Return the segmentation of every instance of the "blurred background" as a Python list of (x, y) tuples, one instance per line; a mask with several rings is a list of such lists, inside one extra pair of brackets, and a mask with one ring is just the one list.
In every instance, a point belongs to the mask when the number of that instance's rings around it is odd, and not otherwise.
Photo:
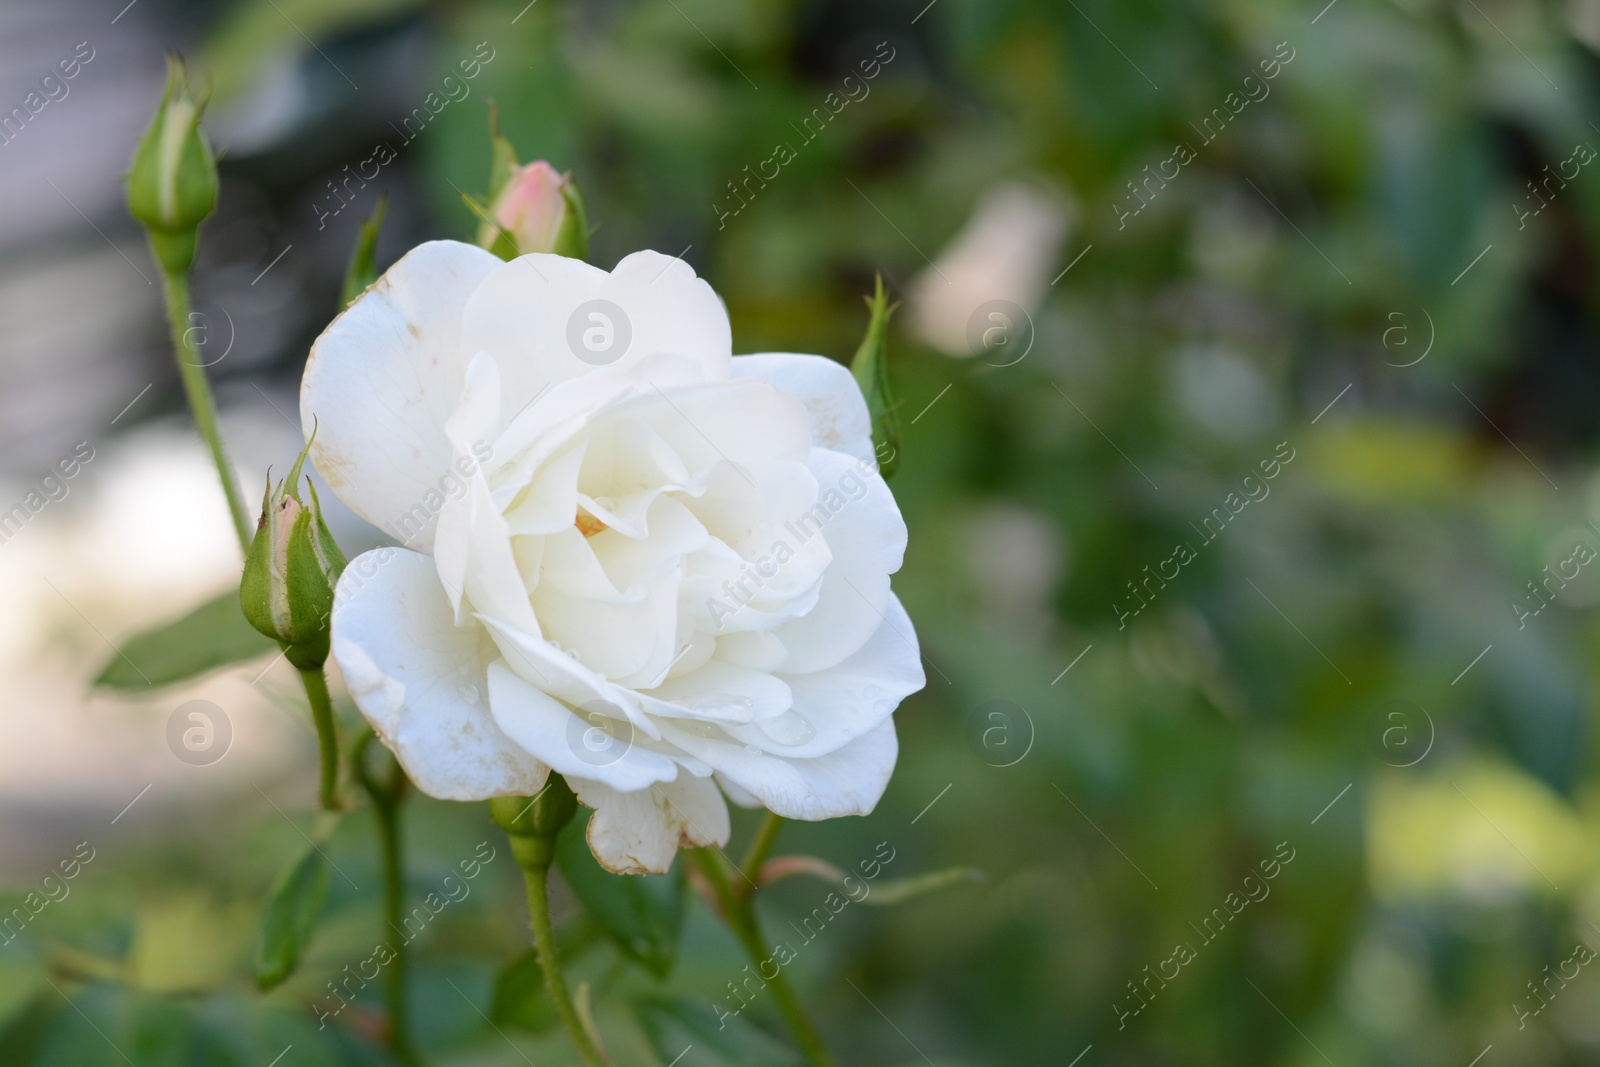
[[(380, 266), (429, 237), (473, 238), (462, 195), (486, 188), (489, 99), (521, 156), (573, 170), (587, 199), (599, 266), (641, 247), (684, 257), (727, 301), (737, 351), (794, 350), (850, 358), (875, 271), (903, 303), (890, 336), (904, 438), (895, 489), (912, 534), (898, 588), (923, 638), (930, 684), (899, 709), (900, 766), (870, 817), (786, 828), (778, 847), (849, 868), (889, 850), (894, 878), (972, 866), (985, 874), (889, 907), (848, 907), (789, 969), (843, 1064), (1414, 1065), (1600, 1064), (1600, 807), (1593, 738), (1600, 645), (1600, 336), (1600, 0), (1183, 0), (239, 0), (5, 0), (0, 25), (0, 906), (29, 918), (0, 929), (0, 1061), (9, 1064), (388, 1064), (376, 986), (319, 1028), (327, 987), (384, 937), (370, 814), (348, 816), (331, 849), (340, 874), (301, 970), (268, 996), (255, 991), (249, 960), (270, 885), (311, 827), (315, 742), (291, 667), (263, 656), (175, 687), (111, 691), (91, 683), (131, 636), (227, 589), (239, 567), (217, 481), (188, 419), (166, 336), (156, 270), (122, 203), (121, 174), (161, 92), (164, 50), (180, 50), (212, 96), (206, 127), (222, 155), (221, 206), (202, 231), (194, 322), (248, 495), (299, 449), (295, 394), (309, 344), (331, 318), (357, 226), (387, 197)], [(503, 997), (527, 933), (518, 875), (482, 806), (416, 798), (406, 804), (408, 891), (420, 901), (485, 842), (499, 855), (412, 945), (420, 1043), (430, 1064), (571, 1063), (566, 1038)], [(621, 1063), (792, 1063), (782, 1038), (720, 1053), (712, 1013), (745, 963), (730, 935), (690, 893), (672, 973), (658, 979), (601, 939), (574, 962)], [(223, 711), (229, 743), (203, 766), (175, 758), (168, 722), (191, 699)], [(811, 915), (828, 886), (794, 879), (760, 897), (769, 931)], [(382, 537), (342, 511), (334, 529), (350, 557)], [(375, 179), (348, 181), (382, 144), (394, 153)], [(557, 916), (571, 930), (584, 910), (558, 887)], [(700, 1005), (700, 1020), (659, 1007), (666, 994)], [(744, 1018), (779, 1034), (760, 1002)], [(736, 811), (736, 848), (755, 825)]]

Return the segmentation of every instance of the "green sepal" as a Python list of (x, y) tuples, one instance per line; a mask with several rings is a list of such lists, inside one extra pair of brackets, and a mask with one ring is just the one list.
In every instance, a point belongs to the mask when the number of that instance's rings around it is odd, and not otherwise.
[(375, 267), (375, 251), (380, 229), (386, 213), (387, 199), (386, 195), (379, 198), (373, 214), (361, 224), (341, 288), (340, 309), (346, 308), (368, 287), (377, 280), (378, 273)]
[(498, 126), (498, 106), (491, 100), (488, 105), (491, 148), (491, 165), (486, 199), (492, 205), (515, 176), (520, 165), (514, 146), (500, 132)]
[(586, 209), (582, 195), (572, 175), (568, 172), (561, 188), (562, 196), (566, 209), (561, 228), (558, 232), (553, 251), (557, 255), (587, 261), (589, 252), (589, 230)]
[(851, 362), (851, 370), (865, 398), (871, 421), (874, 448), (882, 476), (886, 478), (894, 473), (899, 464), (900, 430), (898, 403), (893, 396), (888, 372), (887, 331), (889, 319), (899, 304), (889, 305), (880, 275), (876, 277), (874, 295), (865, 299), (871, 315), (868, 328)]
[(561, 775), (552, 770), (543, 789), (534, 798), (516, 797), (494, 797), (488, 801), (491, 819), (509, 835), (513, 854), (519, 865), (526, 869), (547, 869), (554, 860), (556, 835), (572, 820), (577, 810), (576, 796)]

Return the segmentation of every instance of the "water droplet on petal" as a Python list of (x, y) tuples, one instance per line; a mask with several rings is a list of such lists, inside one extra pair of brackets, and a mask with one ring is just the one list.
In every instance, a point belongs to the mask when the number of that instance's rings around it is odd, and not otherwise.
[(777, 717), (762, 720), (757, 724), (764, 734), (780, 745), (794, 747), (802, 745), (814, 738), (816, 731), (812, 723), (795, 711), (790, 709)]
[(869, 699), (878, 697), (882, 691), (880, 687), (876, 685), (869, 685), (864, 688), (863, 693)]
[(469, 703), (476, 704), (479, 698), (479, 690), (475, 685), (465, 684), (459, 687), (458, 691), (461, 697)]
[(744, 747), (746, 752), (753, 755), (761, 755), (763, 750), (753, 744), (748, 744)]
[(872, 709), (874, 714), (882, 715), (892, 710), (893, 706), (891, 702), (887, 700), (878, 700), (873, 705)]

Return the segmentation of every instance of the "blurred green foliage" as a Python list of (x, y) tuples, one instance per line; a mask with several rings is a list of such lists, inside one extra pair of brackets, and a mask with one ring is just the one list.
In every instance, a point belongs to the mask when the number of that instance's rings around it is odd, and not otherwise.
[[(460, 191), (481, 192), (489, 160), (483, 96), (524, 158), (547, 158), (582, 182), (601, 266), (640, 246), (685, 255), (728, 301), (737, 351), (853, 352), (874, 270), (899, 298), (996, 181), (1043, 181), (1072, 199), (1075, 221), (1050, 277), (1084, 253), (1034, 313), (1034, 348), (1012, 367), (947, 359), (891, 325), (891, 371), (905, 417), (897, 493), (912, 534), (897, 586), (924, 641), (930, 685), (898, 711), (901, 761), (884, 802), (869, 818), (787, 827), (779, 846), (848, 867), (889, 841), (896, 879), (961, 865), (989, 875), (889, 909), (849, 909), (791, 968), (844, 1063), (1062, 1063), (1208, 1065), (1461, 1064), (1575, 1064), (1600, 1062), (1600, 977), (1531, 989), (1580, 942), (1600, 944), (1593, 716), (1600, 579), (1584, 573), (1521, 622), (1515, 608), (1579, 540), (1600, 545), (1595, 353), (1600, 175), (1585, 172), (1535, 203), (1529, 190), (1581, 143), (1600, 144), (1600, 5), (1391, 0), (1178, 2), (1087, 0), (497, 2), (253, 1), (207, 6), (196, 25), (224, 100), (287, 55), (326, 101), (348, 91), (324, 61), (363, 81), (392, 39), (423, 40), (414, 92), (375, 105), (399, 118), (482, 40), (494, 47), (469, 104), (447, 107), (408, 150), (406, 180), (427, 208), (420, 232), (471, 238)], [(113, 1064), (112, 1042), (138, 1063), (234, 1063), (378, 1063), (379, 998), (321, 1031), (307, 1003), (381, 935), (371, 828), (353, 815), (339, 831), (327, 915), (297, 974), (265, 999), (250, 992), (249, 947), (269, 885), (299, 838), (252, 794), (154, 838), (119, 845), (0, 958), (0, 1061)], [(417, 942), (421, 1045), (438, 1064), (558, 1062), (565, 1038), (485, 1023), (497, 975), (527, 952), (519, 884), (503, 849), (472, 895)], [(652, 1063), (668, 1033), (689, 1045), (706, 1027), (662, 998), (721, 1004), (745, 960), (693, 897), (674, 970), (659, 981), (592, 937), (575, 963), (620, 1063)], [(879, 78), (736, 216), (720, 219), (736, 182), (883, 40), (897, 51)], [(419, 898), (481, 839), (503, 844), (480, 807), (409, 801), (410, 884)], [(341, 163), (372, 151), (359, 123), (342, 146), (323, 131), (230, 164), (262, 181), (302, 155), (316, 180), (278, 192), (297, 217)], [(1194, 128), (1283, 43), (1295, 56), (1210, 144)], [(1296, 457), (1212, 542), (1197, 529), (1283, 442)], [(826, 890), (800, 878), (761, 895), (769, 931), (817, 906)], [(1130, 187), (1182, 142), (1197, 156), (1129, 219)], [(1181, 542), (1198, 551), (1124, 626), (1117, 610)], [(1149, 982), (1180, 942), (1195, 950), (1175, 977)], [(1268, 882), (1255, 875), (1284, 842), (1295, 856)], [(1237, 915), (1213, 939), (1201, 925), (1219, 907)], [(736, 814), (735, 846), (755, 824)]]

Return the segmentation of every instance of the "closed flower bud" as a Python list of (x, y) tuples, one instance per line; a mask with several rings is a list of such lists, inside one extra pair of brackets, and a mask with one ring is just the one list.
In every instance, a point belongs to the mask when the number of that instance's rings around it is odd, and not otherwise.
[(267, 490), (256, 534), (248, 552), (240, 588), (242, 612), (256, 629), (286, 645), (286, 659), (302, 670), (319, 669), (329, 654), (334, 591), (346, 561), (323, 520), (315, 490), (308, 477), (309, 504), (300, 497), (297, 485), (306, 453), (302, 452), (286, 480)]
[(194, 258), (197, 227), (217, 207), (218, 181), (214, 156), (198, 126), (206, 101), (192, 96), (182, 61), (169, 56), (167, 86), (160, 107), (136, 149), (127, 179), (129, 212), (147, 228), (155, 256), (167, 274), (185, 272)]
[[(570, 176), (560, 174), (548, 162), (536, 161), (525, 166), (512, 168), (509, 180), (499, 191), (490, 207), (493, 225), (486, 221), (480, 234), (480, 244), (505, 258), (528, 253), (551, 253), (581, 259), (587, 256), (587, 225), (581, 195)], [(507, 238), (514, 248), (506, 248)]]

